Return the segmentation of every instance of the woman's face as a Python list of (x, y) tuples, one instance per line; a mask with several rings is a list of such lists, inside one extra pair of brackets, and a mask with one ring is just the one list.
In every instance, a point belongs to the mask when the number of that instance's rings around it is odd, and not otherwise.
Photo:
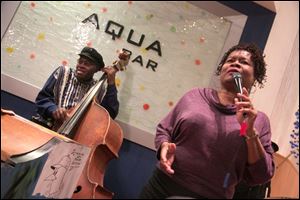
[(242, 76), (242, 83), (243, 87), (246, 87), (248, 91), (250, 90), (255, 80), (254, 73), (254, 67), (253, 63), (251, 59), (251, 55), (252, 54), (247, 51), (243, 50), (236, 50), (231, 53), (226, 60), (222, 68), (220, 76), (221, 83), (222, 87), (227, 89), (230, 90), (236, 90), (235, 88), (234, 81), (231, 75), (235, 72), (239, 72)]

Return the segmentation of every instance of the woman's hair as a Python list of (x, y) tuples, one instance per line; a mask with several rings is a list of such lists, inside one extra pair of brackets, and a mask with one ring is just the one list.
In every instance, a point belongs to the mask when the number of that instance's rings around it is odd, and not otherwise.
[[(234, 51), (240, 50), (244, 50), (250, 53), (251, 53), (251, 59), (254, 65), (254, 76), (256, 81), (257, 81), (259, 88), (263, 88), (266, 81), (266, 64), (264, 60), (264, 56), (262, 52), (256, 45), (251, 43), (252, 44), (239, 44), (230, 48), (224, 55), (219, 64), (215, 73), (216, 75), (220, 75), (221, 71), (221, 70), (229, 55)], [(255, 82), (253, 86), (257, 86), (255, 84)]]

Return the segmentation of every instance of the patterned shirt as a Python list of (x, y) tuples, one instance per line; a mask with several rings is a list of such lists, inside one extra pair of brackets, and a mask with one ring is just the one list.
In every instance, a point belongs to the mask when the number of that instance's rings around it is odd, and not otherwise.
[[(83, 83), (78, 80), (75, 75), (75, 71), (73, 69), (66, 66), (61, 66), (56, 69), (50, 76), (42, 89), (39, 93), (36, 99), (37, 113), (45, 119), (52, 119), (52, 113), (59, 107), (69, 109), (77, 105), (88, 91), (92, 87), (98, 82), (94, 79)], [(108, 85), (103, 100), (101, 95), (98, 95), (98, 102), (101, 102), (101, 106), (105, 108), (113, 119), (117, 116), (119, 107), (119, 103), (117, 97), (117, 90), (115, 85)]]

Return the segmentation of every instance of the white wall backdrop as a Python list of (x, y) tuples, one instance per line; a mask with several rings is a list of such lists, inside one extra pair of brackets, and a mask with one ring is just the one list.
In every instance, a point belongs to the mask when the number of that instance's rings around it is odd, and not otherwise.
[[(289, 157), (299, 171), (299, 87), (299, 1), (274, 1), (276, 9), (276, 15), (265, 49), (265, 58), (267, 65), (267, 81), (263, 89), (259, 89), (252, 95), (254, 103), (258, 109), (263, 110), (270, 117), (272, 132), (272, 140), (278, 144), (279, 148), (279, 153), (285, 157)], [(298, 110), (298, 119), (296, 114)], [(296, 153), (289, 154), (294, 151)], [(293, 133), (294, 130), (296, 134)]]
[[(154, 135), (156, 125), (170, 110), (177, 101), (185, 92), (194, 87), (208, 87), (211, 80), (232, 22), (186, 2), (78, 2), (57, 1), (41, 2), (22, 1), (1, 42), (1, 72), (4, 78), (3, 84), (5, 88), (10, 84), (26, 85), (32, 87), (32, 91), (21, 89), (19, 95), (23, 97), (27, 95), (33, 102), (37, 92), (43, 85), (54, 69), (60, 65), (68, 65), (74, 68), (80, 51), (85, 46), (95, 47), (103, 55), (106, 65), (110, 65), (117, 57), (119, 51), (124, 48), (132, 52), (131, 59), (127, 71), (118, 73), (116, 82), (118, 87), (120, 104), (120, 111), (117, 119), (124, 128), (125, 136), (134, 132), (142, 135), (146, 133)], [(104, 32), (110, 20), (124, 27), (121, 37), (113, 39), (112, 35)], [(98, 17), (99, 29), (96, 29), (97, 22), (93, 16), (87, 23), (81, 22), (95, 13)], [(138, 43), (142, 35), (146, 36), (140, 46), (129, 43), (127, 38)], [(157, 64), (156, 68), (146, 67), (150, 59)], [(116, 26), (111, 26), (110, 30), (115, 29), (116, 34), (119, 30)], [(130, 31), (134, 31), (131, 38), (129, 35)], [(145, 49), (153, 44), (151, 49)], [(34, 91), (30, 96), (27, 94)], [(14, 79), (12, 83), (10, 77)]]

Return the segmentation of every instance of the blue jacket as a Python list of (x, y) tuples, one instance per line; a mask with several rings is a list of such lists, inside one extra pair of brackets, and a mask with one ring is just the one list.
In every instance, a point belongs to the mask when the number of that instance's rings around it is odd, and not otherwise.
[[(52, 120), (52, 114), (58, 107), (62, 107), (68, 109), (77, 105), (87, 92), (93, 86), (98, 82), (94, 79), (88, 82), (84, 83), (79, 82), (75, 76), (74, 70), (67, 67), (61, 66), (56, 69), (50, 76), (42, 89), (39, 93), (36, 98), (37, 113), (45, 119)], [(115, 85), (107, 85), (106, 92), (102, 100), (98, 96), (98, 102), (102, 102), (99, 104), (104, 107), (108, 111), (110, 115), (113, 119), (117, 116), (119, 108), (119, 103), (117, 97), (117, 90)]]

